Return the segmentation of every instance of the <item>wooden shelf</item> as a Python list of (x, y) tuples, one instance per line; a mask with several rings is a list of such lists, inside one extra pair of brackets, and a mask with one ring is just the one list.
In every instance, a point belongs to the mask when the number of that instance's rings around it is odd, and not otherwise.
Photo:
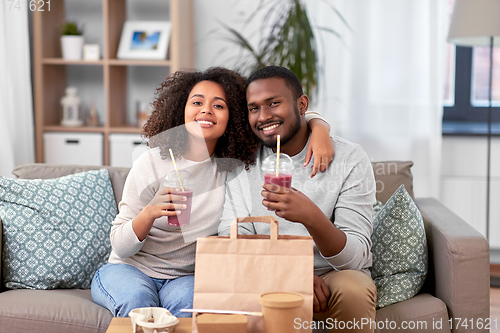
[[(194, 45), (193, 0), (168, 0), (168, 9), (164, 17), (170, 17), (172, 28), (167, 60), (132, 60), (116, 59), (123, 25), (127, 18), (127, 0), (101, 0), (100, 4), (94, 3), (92, 11), (99, 6), (98, 11), (102, 11), (103, 35), (101, 47), (103, 58), (97, 61), (71, 60), (62, 59), (59, 33), (61, 24), (68, 19), (64, 0), (51, 0), (51, 11), (33, 12), (33, 48), (35, 112), (36, 162), (44, 163), (44, 150), (43, 133), (48, 132), (102, 133), (104, 140), (104, 165), (110, 165), (110, 155), (109, 135), (114, 133), (141, 134), (142, 128), (127, 126), (129, 110), (129, 80), (134, 80), (132, 67), (139, 66), (158, 67), (168, 75), (180, 69), (191, 69), (195, 68)], [(88, 88), (88, 83), (93, 81), (102, 83), (97, 87), (92, 85), (91, 89), (100, 89), (106, 105), (97, 109), (102, 112), (100, 120), (103, 124), (99, 127), (65, 127), (58, 125), (61, 121), (61, 108), (60, 101), (68, 84), (78, 86), (78, 82), (83, 82), (83, 89)], [(76, 68), (67, 69), (71, 66), (97, 66), (92, 68)], [(84, 73), (86, 77), (76, 77), (75, 72)], [(70, 18), (79, 21), (78, 12)], [(82, 18), (87, 17), (85, 13), (81, 13)], [(151, 91), (151, 98), (156, 91)], [(81, 96), (85, 96), (82, 89)], [(82, 104), (89, 104), (86, 100)]]
[(42, 64), (59, 65), (104, 65), (104, 61), (102, 60), (93, 61), (79, 60), (67, 60), (60, 58), (46, 58), (42, 59)]
[(106, 61), (108, 62), (107, 63), (112, 66), (162, 66), (166, 67), (172, 65), (172, 62), (168, 60), (132, 60), (114, 59), (110, 59)]
[(79, 132), (100, 133), (104, 133), (106, 128), (102, 127), (92, 127), (88, 126), (74, 127), (60, 126), (55, 125), (51, 126), (44, 126), (44, 131), (49, 132)]
[(142, 128), (130, 126), (126, 126), (128, 127), (109, 127), (108, 130), (109, 133), (122, 133), (139, 134), (142, 132)]

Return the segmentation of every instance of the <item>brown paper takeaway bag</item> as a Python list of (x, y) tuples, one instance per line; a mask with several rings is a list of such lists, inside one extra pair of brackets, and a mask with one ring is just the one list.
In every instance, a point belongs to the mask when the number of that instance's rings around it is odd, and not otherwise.
[[(271, 292), (294, 292), (302, 294), (305, 300), (302, 309), (300, 323), (306, 321), (310, 324), (313, 314), (313, 275), (314, 265), (312, 236), (302, 236), (278, 235), (278, 221), (272, 216), (237, 218), (231, 225), (230, 236), (216, 236), (201, 238), (197, 240), (195, 272), (194, 309), (214, 309), (223, 310), (262, 311), (258, 300), (261, 294)], [(261, 222), (270, 223), (270, 236), (264, 235), (238, 235), (238, 223)], [(264, 332), (262, 317), (248, 317), (248, 332)], [(297, 330), (297, 332), (310, 332), (310, 330)]]

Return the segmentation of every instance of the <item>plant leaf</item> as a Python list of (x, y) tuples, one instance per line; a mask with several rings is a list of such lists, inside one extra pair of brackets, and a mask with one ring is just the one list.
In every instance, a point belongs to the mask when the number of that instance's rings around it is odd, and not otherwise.
[[(237, 31), (220, 22), (232, 37), (230, 41), (236, 44), (250, 56), (245, 59), (239, 58), (240, 66), (253, 70), (269, 65), (275, 65), (287, 67), (297, 75), (304, 88), (306, 94), (311, 94), (317, 90), (321, 66), (320, 66), (318, 58), (316, 37), (305, 7), (301, 0), (260, 0), (257, 8), (246, 22), (251, 22), (256, 13), (266, 10), (260, 29), (260, 34), (265, 37), (260, 39), (257, 48), (252, 47), (249, 41)], [(314, 28), (334, 35), (342, 40), (340, 33), (332, 28), (316, 26)], [(328, 5), (348, 28), (352, 30), (343, 16), (332, 4), (322, 0)]]
[(333, 12), (337, 15), (348, 29), (352, 31), (350, 32), (354, 32), (354, 31), (342, 14), (338, 11), (338, 9), (333, 6), (329, 1), (325, 0), (319, 0), (321, 1), (329, 6)]
[(327, 27), (318, 26), (314, 26), (314, 28), (320, 30), (325, 31), (331, 33), (335, 35), (340, 39), (342, 39), (342, 36), (337, 31)]

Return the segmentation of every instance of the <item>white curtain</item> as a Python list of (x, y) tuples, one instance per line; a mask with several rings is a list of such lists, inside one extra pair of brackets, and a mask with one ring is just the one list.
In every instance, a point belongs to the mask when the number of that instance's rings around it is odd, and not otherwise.
[[(334, 134), (362, 145), (372, 161), (393, 160), (413, 160), (414, 190), (417, 197), (429, 196), (439, 198), (442, 108), (444, 71), (447, 24), (447, 0), (348, 0), (332, 1), (308, 0), (307, 6), (314, 25), (334, 29), (340, 33), (341, 39), (324, 32), (319, 33), (320, 58), (323, 67), (316, 107), (330, 123)], [(343, 15), (350, 28), (343, 23), (326, 2), (330, 3)]]
[(0, 176), (12, 177), (12, 170), (18, 165), (34, 162), (34, 128), (31, 80), (28, 11), (28, 6), (24, 5), (19, 8), (12, 6), (12, 2), (6, 1), (0, 3)]

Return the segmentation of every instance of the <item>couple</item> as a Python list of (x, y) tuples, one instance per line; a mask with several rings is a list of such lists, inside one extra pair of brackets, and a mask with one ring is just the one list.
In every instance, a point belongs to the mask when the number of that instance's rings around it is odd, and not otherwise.
[[(247, 81), (237, 73), (221, 68), (214, 68), (202, 73), (177, 72), (161, 84), (154, 105), (154, 112), (143, 130), (151, 148), (136, 161), (127, 178), (119, 212), (111, 231), (112, 252), (108, 264), (98, 270), (92, 282), (92, 295), (95, 302), (109, 309), (116, 316), (126, 316), (132, 308), (148, 306), (163, 306), (179, 317), (179, 309), (192, 306), (196, 237), (217, 234), (227, 234), (229, 224), (235, 216), (262, 215), (268, 214), (267, 208), (273, 209), (280, 220), (280, 232), (297, 234), (311, 234), (315, 243), (315, 286), (314, 311), (318, 317), (331, 317), (340, 320), (368, 318), (374, 319), (376, 290), (366, 270), (370, 265), (371, 208), (375, 200), (374, 180), (368, 158), (359, 147), (339, 138), (332, 139), (319, 120), (311, 120), (307, 128), (304, 114), (309, 104), (296, 76), (287, 69), (271, 66), (257, 71)], [(263, 178), (259, 173), (262, 159), (274, 152), (268, 147), (275, 147), (278, 133), (282, 139), (282, 152), (291, 156), (295, 163), (308, 165), (312, 152), (315, 158), (312, 174), (304, 168), (294, 173), (293, 185), (300, 183), (305, 186), (288, 191), (275, 186), (260, 188)], [(168, 152), (172, 148), (179, 168), (190, 171), (195, 176), (196, 188), (192, 204), (190, 225), (182, 228), (169, 226), (165, 217), (181, 213), (185, 205), (171, 203), (184, 198), (161, 186), (161, 180), (174, 168)], [(327, 168), (329, 160), (326, 143), (335, 146), (335, 158)], [(238, 174), (248, 176), (250, 188), (241, 186)], [(267, 233), (256, 226), (242, 232)], [(321, 192), (313, 189), (315, 184), (326, 183)], [(319, 167), (324, 171), (311, 180)], [(245, 166), (237, 167), (237, 161), (243, 162)], [(318, 156), (318, 150), (325, 152)]]

